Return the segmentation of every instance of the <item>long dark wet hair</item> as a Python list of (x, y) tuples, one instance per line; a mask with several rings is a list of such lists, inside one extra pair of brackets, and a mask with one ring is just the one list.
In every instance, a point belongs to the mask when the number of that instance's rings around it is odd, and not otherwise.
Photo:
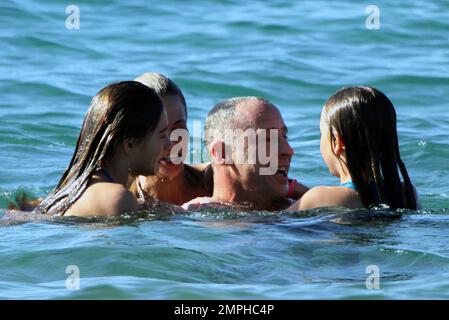
[(40, 213), (57, 213), (62, 215), (82, 194), (86, 189), (91, 177), (114, 153), (119, 143), (125, 139), (130, 139), (140, 142), (155, 130), (160, 119), (163, 109), (162, 101), (155, 91), (136, 81), (124, 81), (111, 84), (103, 88), (93, 97), (83, 123), (74, 154), (68, 167), (56, 187), (33, 212)]
[[(340, 90), (330, 97), (326, 103), (324, 109), (325, 120), (329, 128), (331, 145), (333, 144), (335, 131), (341, 136), (345, 144), (346, 160), (345, 164), (350, 174), (363, 203), (368, 208), (382, 204), (386, 204), (393, 209), (398, 208), (417, 209), (417, 199), (405, 165), (401, 159), (399, 150), (396, 121), (396, 113), (392, 102), (379, 90), (369, 87), (351, 87)], [(399, 171), (403, 180), (401, 182)], [(337, 157), (340, 161), (344, 160)]]

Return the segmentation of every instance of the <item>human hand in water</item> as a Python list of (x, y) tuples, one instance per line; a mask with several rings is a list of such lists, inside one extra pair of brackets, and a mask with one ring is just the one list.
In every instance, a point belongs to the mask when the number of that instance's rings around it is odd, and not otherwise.
[(188, 211), (201, 209), (208, 208), (218, 208), (223, 207), (226, 205), (219, 200), (219, 199), (212, 197), (198, 197), (194, 199), (193, 199), (188, 202), (184, 203), (181, 207), (185, 210)]

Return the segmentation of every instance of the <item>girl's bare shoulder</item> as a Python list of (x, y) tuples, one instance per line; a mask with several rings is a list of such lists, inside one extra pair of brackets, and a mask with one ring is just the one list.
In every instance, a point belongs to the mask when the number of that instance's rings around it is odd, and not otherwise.
[(113, 183), (103, 182), (101, 183), (96, 183), (88, 187), (84, 193), (67, 212), (66, 215), (89, 216), (93, 215), (104, 216), (113, 216), (137, 210), (137, 201), (133, 194), (121, 184)]
[(290, 207), (289, 210), (303, 210), (316, 208), (321, 207), (342, 206), (350, 208), (357, 208), (364, 207), (357, 192), (351, 189), (345, 187), (337, 186), (318, 186), (312, 188), (303, 195), (303, 197)]

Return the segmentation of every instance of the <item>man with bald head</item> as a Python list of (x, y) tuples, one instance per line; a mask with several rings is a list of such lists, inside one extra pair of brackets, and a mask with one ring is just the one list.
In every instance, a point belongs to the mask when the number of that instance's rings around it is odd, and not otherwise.
[(230, 206), (245, 210), (281, 210), (287, 208), (291, 202), (288, 199), (287, 194), (295, 189), (296, 193), (303, 193), (308, 189), (299, 184), (289, 185), (288, 173), (292, 156), (294, 152), (287, 140), (287, 128), (279, 111), (273, 104), (264, 99), (256, 97), (240, 97), (225, 100), (219, 103), (209, 112), (206, 121), (204, 133), (207, 147), (213, 167), (214, 184), (212, 197), (195, 198), (182, 206), (187, 210), (197, 209), (204, 206), (213, 207)]

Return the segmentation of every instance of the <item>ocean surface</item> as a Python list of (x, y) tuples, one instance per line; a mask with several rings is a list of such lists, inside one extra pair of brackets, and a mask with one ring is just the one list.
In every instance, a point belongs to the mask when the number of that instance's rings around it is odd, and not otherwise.
[[(0, 299), (407, 299), (449, 299), (449, 1), (420, 1), (406, 2), (376, 1), (380, 14), (380, 29), (367, 29), (365, 8), (372, 2), (360, 1), (191, 1), (74, 1), (80, 12), (80, 29), (66, 29), (66, 3), (60, 1), (2, 0), (0, 4)], [(107, 83), (133, 78), (147, 71), (161, 72), (175, 80), (185, 93), (189, 112), (189, 127), (192, 131), (194, 121), (202, 121), (215, 103), (231, 96), (255, 95), (267, 98), (279, 107), (289, 128), (289, 140), (295, 151), (290, 174), (309, 186), (339, 183), (328, 172), (319, 153), (319, 118), (322, 105), (331, 94), (343, 86), (368, 85), (377, 87), (389, 96), (397, 110), (401, 154), (420, 196), (422, 209), (415, 212), (400, 212), (401, 217), (376, 219), (376, 212), (347, 212), (335, 209), (293, 214), (210, 212), (161, 217), (157, 213), (106, 220), (53, 219), (49, 220), (6, 213), (7, 202), (24, 193), (31, 197), (44, 196), (54, 187), (70, 160), (84, 115), (92, 96)]]

